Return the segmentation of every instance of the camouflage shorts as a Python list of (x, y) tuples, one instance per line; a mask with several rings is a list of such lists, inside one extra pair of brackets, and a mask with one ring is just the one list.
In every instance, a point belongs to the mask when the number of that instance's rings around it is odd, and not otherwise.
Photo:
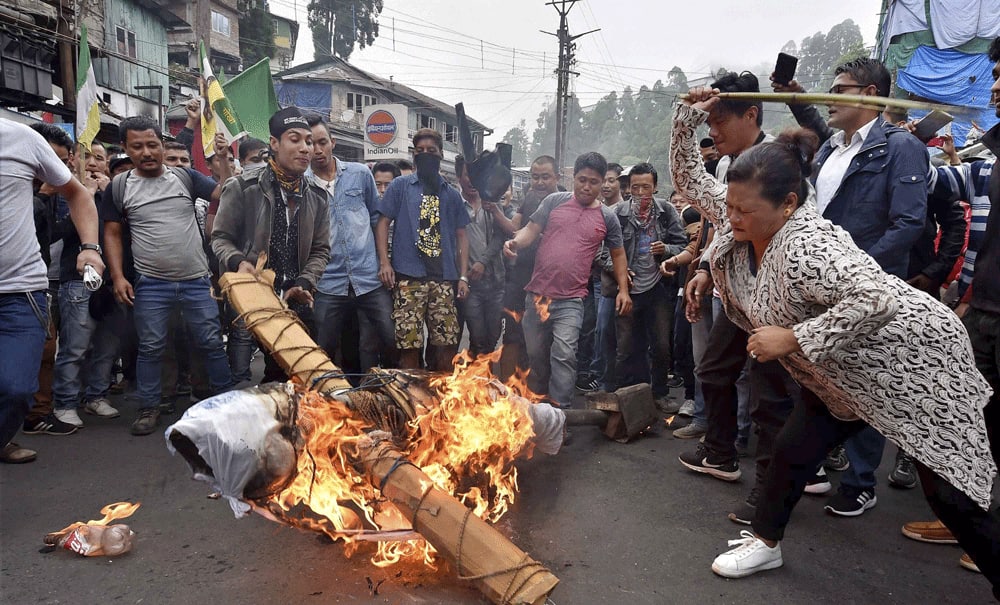
[(396, 327), (395, 338), (397, 349), (420, 349), (423, 345), (423, 327), (426, 322), (429, 338), (429, 344), (439, 346), (458, 345), (460, 332), (457, 315), (454, 287), (450, 282), (402, 279), (398, 282), (394, 294), (394, 307), (392, 315)]

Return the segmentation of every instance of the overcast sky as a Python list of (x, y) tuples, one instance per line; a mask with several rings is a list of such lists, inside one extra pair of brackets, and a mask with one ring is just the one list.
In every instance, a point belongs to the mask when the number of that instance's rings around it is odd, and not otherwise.
[[(378, 39), (372, 47), (354, 51), (349, 61), (367, 71), (394, 79), (448, 103), (464, 102), (469, 115), (496, 130), (495, 142), (524, 118), (530, 131), (544, 103), (554, 98), (558, 40), (538, 30), (556, 32), (559, 14), (543, 0), (385, 0)], [(882, 0), (715, 0), (699, 2), (632, 0), (579, 0), (569, 13), (570, 34), (579, 34), (600, 27), (601, 31), (578, 39), (575, 90), (583, 106), (591, 105), (608, 92), (655, 82), (677, 64), (692, 78), (712, 73), (722, 66), (737, 70), (773, 61), (781, 47), (790, 39), (798, 41), (850, 18), (858, 24), (868, 47), (874, 44)], [(305, 10), (308, 0), (269, 0), (272, 12), (297, 19), (302, 24), (294, 64), (313, 61), (313, 47)]]

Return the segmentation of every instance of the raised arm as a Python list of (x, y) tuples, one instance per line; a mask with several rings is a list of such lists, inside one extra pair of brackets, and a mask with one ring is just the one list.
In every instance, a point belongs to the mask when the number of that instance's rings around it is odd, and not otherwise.
[(669, 154), (669, 163), (673, 182), (676, 190), (704, 214), (718, 227), (727, 221), (725, 214), (726, 187), (706, 172), (700, 155), (695, 129), (707, 119), (708, 112), (685, 103), (676, 105)]

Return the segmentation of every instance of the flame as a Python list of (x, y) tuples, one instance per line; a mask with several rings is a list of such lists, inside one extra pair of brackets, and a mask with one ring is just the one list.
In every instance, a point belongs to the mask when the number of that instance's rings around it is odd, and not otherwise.
[[(531, 452), (532, 424), (524, 401), (540, 399), (526, 388), (525, 374), (514, 374), (505, 385), (493, 376), (490, 365), (499, 361), (501, 350), (473, 359), (464, 352), (456, 357), (453, 373), (432, 378), (429, 384), (440, 402), (421, 413), (408, 425), (413, 435), (402, 450), (405, 457), (424, 471), (436, 487), (456, 497), (480, 517), (494, 523), (507, 512), (517, 493), (517, 473), (513, 463), (516, 456)], [(306, 443), (297, 461), (297, 473), (289, 485), (269, 500), (285, 512), (280, 521), (345, 540), (348, 557), (355, 552), (366, 532), (410, 530), (410, 522), (385, 500), (352, 461), (358, 459), (359, 446), (370, 427), (343, 403), (299, 388), (298, 423)], [(435, 550), (423, 540), (380, 541), (371, 562), (381, 568), (405, 560), (418, 560), (434, 568)], [(308, 507), (314, 515), (300, 515), (302, 505)]]
[(523, 313), (515, 311), (510, 309), (504, 308), (503, 312), (513, 318), (516, 323), (520, 323), (523, 317)]
[(552, 301), (550, 297), (534, 294), (533, 298), (536, 310), (542, 322), (547, 322), (550, 316), (549, 307)]
[(57, 532), (50, 534), (61, 536), (71, 532), (81, 526), (106, 526), (117, 520), (129, 517), (140, 507), (141, 503), (118, 502), (103, 506), (100, 512), (105, 516), (101, 519), (84, 522), (76, 522)]
[(675, 415), (671, 415), (665, 419), (665, 424), (669, 427), (672, 425), (675, 419)]

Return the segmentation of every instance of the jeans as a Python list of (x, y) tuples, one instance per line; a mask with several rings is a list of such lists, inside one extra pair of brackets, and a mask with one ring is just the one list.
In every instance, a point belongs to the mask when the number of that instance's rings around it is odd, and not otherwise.
[(876, 484), (875, 471), (881, 462), (887, 439), (870, 426), (866, 426), (845, 441), (844, 446), (847, 457), (851, 464), (841, 475), (841, 481), (838, 490), (842, 493), (854, 495), (864, 490), (874, 490)]
[(597, 312), (595, 334), (595, 351), (591, 367), (591, 373), (598, 382), (601, 390), (608, 391), (612, 390), (614, 383), (614, 363), (616, 347), (615, 320), (615, 299), (611, 297), (605, 297), (600, 294), (600, 283), (596, 283), (595, 288), (595, 293)]
[(473, 357), (491, 353), (496, 350), (501, 334), (501, 324), (503, 317), (503, 283), (493, 278), (486, 277), (470, 284), (468, 297), (463, 301), (459, 301), (462, 316), (469, 333), (469, 342), (470, 352)]
[(56, 409), (74, 409), (80, 404), (80, 394), (85, 382), (84, 402), (107, 396), (111, 381), (111, 371), (118, 354), (119, 336), (124, 315), (116, 308), (114, 313), (97, 322), (89, 313), (89, 304), (91, 294), (80, 279), (61, 283), (59, 291), (59, 305), (61, 317), (58, 351), (55, 361), (53, 384), (53, 404)]
[(737, 458), (736, 443), (738, 435), (738, 400), (736, 383), (741, 375), (748, 359), (746, 348), (748, 336), (722, 312), (715, 316), (706, 349), (697, 370), (704, 396), (708, 423), (704, 442), (709, 451), (731, 460)]
[[(391, 317), (393, 305), (392, 298), (388, 290), (380, 286), (374, 290), (358, 297), (350, 287), (347, 296), (336, 296), (317, 292), (315, 296), (314, 311), (317, 344), (326, 351), (332, 360), (341, 344), (341, 334), (346, 321), (354, 322), (359, 315), (364, 315), (375, 330), (374, 338), (378, 344), (382, 359), (391, 363), (395, 361), (395, 328)], [(360, 372), (369, 368), (351, 367), (344, 370), (350, 373)], [(344, 355), (345, 359), (352, 358), (361, 360), (359, 355)]]
[(591, 279), (588, 283), (588, 296), (583, 300), (584, 314), (581, 328), (577, 353), (577, 361), (578, 377), (581, 382), (588, 383), (596, 377), (590, 372), (597, 346), (596, 339), (597, 305), (596, 298), (600, 296), (599, 291), (599, 284), (595, 289), (595, 280)]
[(527, 293), (523, 327), (530, 368), (528, 387), (537, 394), (547, 395), (550, 401), (564, 407), (571, 407), (576, 381), (576, 357), (579, 334), (583, 319), (583, 299), (579, 298), (550, 301), (547, 320), (543, 321), (534, 302), (535, 294)]
[(616, 358), (616, 374), (619, 378), (618, 387), (626, 386), (624, 379), (629, 356), (637, 352), (637, 337), (640, 332), (645, 332), (651, 353), (648, 365), (653, 398), (663, 397), (669, 394), (667, 383), (668, 374), (672, 367), (672, 338), (674, 318), (674, 299), (662, 281), (648, 291), (632, 295), (633, 308), (630, 315), (616, 318), (617, 349)]
[(234, 383), (221, 337), (221, 327), (217, 302), (211, 297), (211, 284), (208, 276), (182, 281), (168, 281), (137, 274), (135, 285), (134, 315), (139, 342), (137, 365), (137, 392), (141, 409), (154, 408), (160, 403), (162, 394), (161, 363), (166, 343), (167, 333), (171, 312), (178, 308), (183, 309), (183, 318), (190, 332), (191, 344), (202, 353), (206, 366), (211, 391), (216, 394), (232, 387)]
[(47, 298), (44, 290), (27, 293), (14, 293), (0, 294), (0, 447), (5, 447), (21, 428), (33, 401), (33, 395), (38, 388), (38, 377), (48, 324)]
[(243, 319), (239, 318), (237, 313), (233, 307), (227, 303), (225, 307), (226, 318), (228, 322), (228, 337), (226, 345), (227, 356), (233, 376), (234, 381), (238, 383), (252, 380), (251, 364), (256, 346), (256, 342), (252, 334), (247, 328)]

